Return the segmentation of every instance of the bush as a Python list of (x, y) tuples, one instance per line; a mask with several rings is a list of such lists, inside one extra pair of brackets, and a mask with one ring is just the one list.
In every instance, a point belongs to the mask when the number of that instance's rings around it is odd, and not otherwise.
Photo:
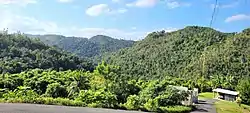
[(159, 105), (159, 106), (163, 106), (176, 105), (181, 105), (181, 102), (185, 100), (188, 96), (187, 92), (183, 91), (176, 90), (174, 89), (169, 89), (171, 90), (167, 91), (160, 95), (155, 98), (156, 100), (157, 98), (157, 101)]
[(82, 90), (81, 92), (80, 90), (79, 96), (74, 100), (81, 101), (88, 104), (89, 107), (97, 107), (112, 108), (118, 104), (117, 101), (116, 96), (109, 92), (102, 90), (95, 91), (89, 90)]
[(56, 98), (46, 97), (48, 98), (44, 97), (40, 97), (32, 100), (29, 100), (21, 98), (16, 98), (0, 99), (0, 102), (13, 103), (25, 103), (38, 104), (53, 105), (57, 105), (72, 106), (86, 107), (86, 104), (84, 102), (71, 100), (63, 98)]
[(141, 105), (140, 102), (140, 98), (136, 95), (130, 95), (127, 99), (127, 101), (124, 105), (127, 109), (132, 110), (138, 110), (139, 109)]
[(3, 98), (3, 94), (8, 92), (8, 90), (6, 89), (1, 89), (0, 87), (0, 98)]
[(51, 83), (53, 84), (49, 84), (46, 90), (45, 95), (51, 97), (57, 98), (58, 97), (67, 97), (68, 93), (67, 95), (67, 91), (65, 87), (58, 83)]
[(9, 91), (8, 93), (3, 94), (3, 98), (4, 100), (8, 100), (12, 102), (13, 101), (17, 101), (19, 103), (32, 103), (36, 100), (35, 99), (39, 97), (39, 95), (35, 92), (32, 90), (27, 90), (23, 88), (25, 87), (19, 87), (19, 88), (13, 91)]
[(149, 99), (148, 102), (147, 101), (144, 105), (144, 108), (146, 108), (146, 110), (151, 111), (158, 111), (156, 110), (160, 107), (159, 106), (157, 99)]
[(40, 104), (54, 105), (58, 105), (71, 106), (78, 106), (85, 107), (86, 105), (84, 102), (76, 101), (65, 98), (53, 98), (50, 97), (46, 98), (39, 98), (35, 101)]
[(250, 78), (244, 78), (244, 79), (240, 81), (237, 88), (240, 94), (240, 98), (242, 99), (242, 103), (246, 104), (250, 104)]
[(160, 111), (157, 112), (166, 113), (188, 113), (193, 110), (192, 109), (191, 107), (183, 106), (170, 106), (166, 107), (160, 107)]

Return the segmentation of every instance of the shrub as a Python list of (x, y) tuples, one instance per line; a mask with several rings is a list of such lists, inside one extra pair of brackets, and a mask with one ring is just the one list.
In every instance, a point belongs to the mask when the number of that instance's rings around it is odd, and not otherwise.
[(15, 99), (17, 102), (24, 103), (33, 103), (38, 96), (39, 98), (39, 95), (35, 92), (32, 90), (27, 90), (23, 88), (25, 87), (19, 87), (19, 88), (13, 91), (9, 91), (8, 93), (3, 94), (3, 95), (4, 100), (14, 101)]
[(39, 102), (39, 104), (55, 105), (59, 105), (70, 106), (81, 106), (83, 107), (87, 105), (83, 102), (77, 101), (76, 101), (65, 98), (53, 98), (49, 97), (47, 98), (39, 98), (35, 101), (38, 102)]
[(160, 107), (159, 106), (157, 99), (149, 99), (148, 102), (145, 103), (144, 106), (146, 109), (146, 110), (151, 111), (158, 111), (156, 110)]
[(130, 95), (127, 99), (127, 101), (124, 105), (127, 109), (132, 110), (138, 110), (139, 109), (141, 105), (140, 102), (140, 98), (136, 95)]
[(95, 91), (89, 90), (82, 90), (81, 92), (80, 90), (79, 96), (74, 100), (81, 101), (88, 104), (89, 107), (96, 107), (113, 108), (116, 104), (117, 106), (117, 101), (116, 96), (109, 92), (102, 90)]
[(53, 105), (57, 105), (72, 106), (77, 106), (84, 107), (87, 105), (84, 102), (71, 100), (63, 98), (59, 98), (43, 97), (42, 98), (40, 97), (32, 100), (29, 100), (21, 98), (12, 98), (4, 99), (0, 99), (0, 102), (13, 103), (31, 103), (38, 104)]
[(250, 104), (250, 78), (244, 78), (244, 79), (240, 81), (237, 88), (240, 94), (240, 98), (242, 99), (242, 103), (246, 104)]
[(46, 90), (45, 95), (51, 97), (55, 98), (60, 97), (67, 97), (68, 93), (67, 95), (67, 91), (65, 87), (58, 83), (51, 83), (53, 84), (49, 84)]

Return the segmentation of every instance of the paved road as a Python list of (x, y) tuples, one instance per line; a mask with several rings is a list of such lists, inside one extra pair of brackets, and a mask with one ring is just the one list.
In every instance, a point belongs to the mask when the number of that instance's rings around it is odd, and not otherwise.
[(72, 107), (60, 106), (46, 105), (28, 104), (10, 104), (0, 103), (0, 113), (142, 113), (144, 112), (130, 111), (117, 110), (107, 109), (91, 108), (77, 107)]
[(197, 110), (196, 110), (190, 113), (216, 113), (216, 109), (214, 105), (214, 103), (217, 101), (213, 99), (209, 99), (207, 100), (199, 100), (198, 107), (197, 105)]
[[(142, 113), (144, 112), (134, 111), (115, 110), (109, 109), (93, 108), (77, 107), (57, 106), (51, 105), (46, 105), (28, 104), (14, 104), (0, 103), (0, 113)], [(200, 100), (196, 111), (190, 112), (193, 113), (216, 113), (216, 110), (213, 103), (217, 101), (210, 99), (212, 100)]]

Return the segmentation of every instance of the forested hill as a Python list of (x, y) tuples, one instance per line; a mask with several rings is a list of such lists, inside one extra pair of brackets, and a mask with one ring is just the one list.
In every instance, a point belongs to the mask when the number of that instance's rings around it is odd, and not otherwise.
[(123, 72), (134, 77), (151, 78), (156, 78), (168, 76), (177, 76), (194, 79), (195, 77), (199, 78), (202, 77), (206, 78), (224, 75), (231, 76), (250, 76), (250, 29), (246, 29), (241, 33), (223, 33), (207, 27), (190, 26), (183, 29), (168, 33), (163, 32), (165, 31), (158, 32), (154, 32), (148, 35), (144, 40), (140, 41), (130, 48), (124, 49), (109, 56), (105, 58), (109, 63), (120, 66)]
[(117, 51), (122, 48), (131, 47), (134, 43), (134, 41), (128, 40), (116, 39), (106, 36), (102, 35), (98, 35), (91, 38), (90, 39), (86, 38), (71, 37), (67, 37), (59, 35), (28, 35), (29, 37), (33, 37), (38, 38), (46, 44), (50, 45), (51, 46), (57, 46), (62, 49), (75, 54), (81, 57), (89, 57), (87, 58), (93, 57), (100, 56), (104, 53), (109, 52), (113, 52)]
[(41, 69), (65, 70), (72, 69), (78, 69), (93, 70), (93, 65), (89, 61), (82, 59), (79, 58), (75, 56), (65, 52), (59, 52), (63, 50), (59, 50), (56, 48), (47, 46), (39, 40), (31, 39), (23, 35), (19, 34), (9, 34), (6, 32), (2, 33), (0, 33), (0, 73), (7, 73), (5, 72), (14, 73), (18, 73), (28, 69), (40, 68)]

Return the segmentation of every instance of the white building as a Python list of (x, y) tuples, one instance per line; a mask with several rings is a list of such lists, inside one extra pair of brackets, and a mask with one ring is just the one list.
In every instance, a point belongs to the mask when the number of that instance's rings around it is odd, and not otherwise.
[(230, 101), (235, 101), (239, 94), (239, 92), (229, 90), (218, 88), (217, 88), (213, 90), (214, 96), (214, 98), (225, 100)]

